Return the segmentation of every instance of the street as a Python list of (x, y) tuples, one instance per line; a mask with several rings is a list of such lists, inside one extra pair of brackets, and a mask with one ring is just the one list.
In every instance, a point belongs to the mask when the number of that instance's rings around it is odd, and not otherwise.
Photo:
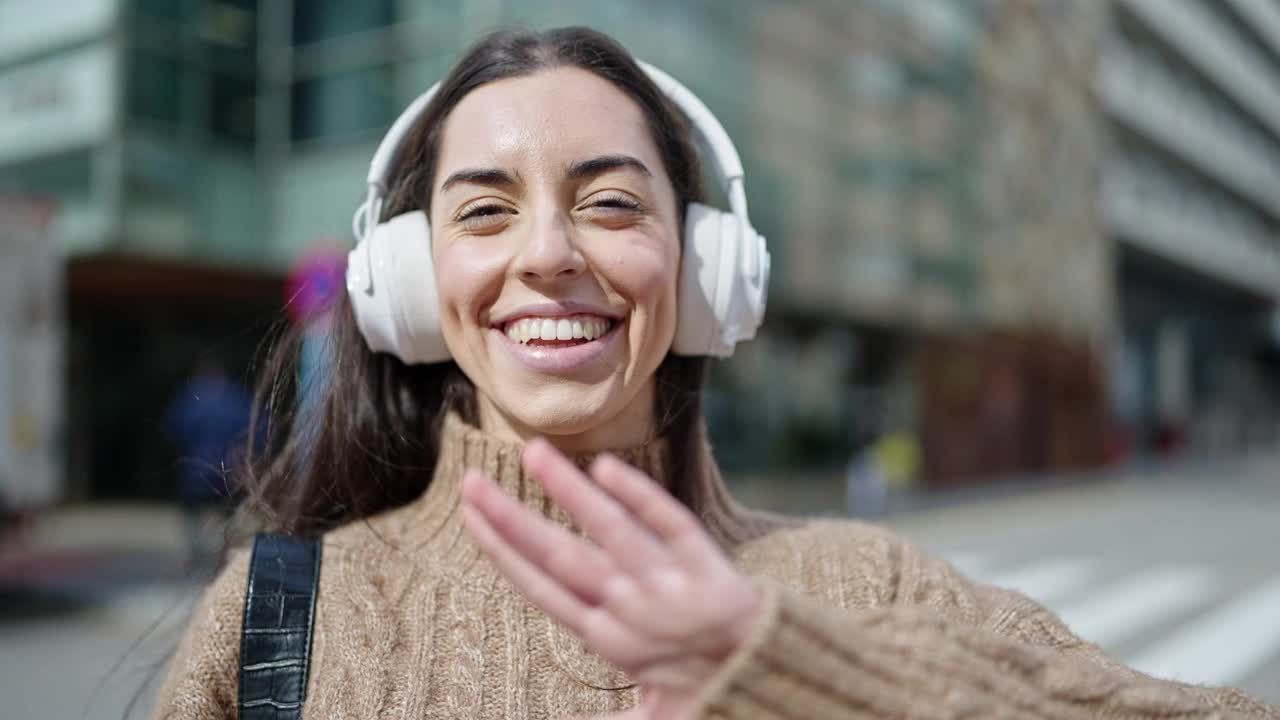
[(1239, 686), (1272, 703), (1280, 703), (1280, 464), (1274, 456), (1260, 456), (1244, 461), (1190, 471), (1152, 473), (1112, 482), (1039, 492), (1024, 497), (893, 517), (884, 523), (949, 559), (968, 574), (985, 582), (1022, 591), (1054, 609), (1077, 634), (1102, 646), (1111, 656), (1150, 674), (1202, 684)]
[[(1057, 611), (1078, 634), (1099, 644), (1118, 659), (1154, 674), (1195, 682), (1241, 686), (1270, 702), (1280, 703), (1280, 554), (1276, 553), (1280, 490), (1280, 463), (1274, 455), (1177, 470), (1161, 470), (888, 516), (879, 521), (940, 554), (979, 580), (1022, 590)], [(42, 593), (5, 591), (0, 598), (0, 696), (6, 699), (5, 717), (121, 719), (132, 697), (139, 697), (131, 717), (144, 717), (165, 650), (170, 648), (198, 591), (199, 578), (181, 579), (177, 520), (169, 509), (123, 507), (81, 510), (36, 534), (35, 543), (96, 553), (91, 575), (80, 583), (60, 579)]]

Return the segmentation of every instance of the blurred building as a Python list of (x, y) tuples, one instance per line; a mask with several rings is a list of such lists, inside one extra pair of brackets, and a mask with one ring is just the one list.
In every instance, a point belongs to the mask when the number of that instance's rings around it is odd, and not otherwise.
[(1280, 6), (1274, 0), (1115, 0), (1096, 88), (1108, 122), (1109, 142), (1104, 161), (1101, 218), (1116, 247), (1115, 279), (1119, 303), (1112, 356), (1114, 414), (1131, 430), (1137, 445), (1164, 452), (1184, 446), (1216, 451), (1275, 438), (1278, 401), (1276, 302), (1280, 292)]
[(1277, 91), (1280, 87), (1280, 5), (1269, 0), (1074, 3), (1049, 0), (865, 1), (834, 5), (825, 15), (809, 6), (776, 4), (755, 13), (750, 147), (758, 177), (783, 177), (768, 189), (784, 214), (769, 230), (778, 267), (766, 336), (728, 366), (750, 403), (736, 409), (743, 427), (767, 426), (783, 447), (755, 447), (746, 464), (830, 457), (906, 426), (923, 441), (926, 480), (943, 485), (989, 476), (1087, 468), (1130, 456), (1232, 450), (1277, 439), (1277, 266)]
[(4, 0), (0, 4), (0, 195), (49, 203), (53, 209), (48, 234), (65, 269), (67, 321), (63, 357), (53, 359), (68, 379), (59, 450), (67, 460), (67, 497), (161, 496), (170, 491), (172, 452), (159, 434), (164, 402), (199, 357), (214, 351), (242, 365), (280, 304), (280, 278), (260, 224), (263, 213), (255, 157), (256, 33), (254, 2), (199, 2), (191, 0), (70, 0), (55, 2)]
[(746, 464), (801, 458), (834, 464), (876, 438), (907, 431), (923, 442), (925, 477), (938, 484), (1003, 474), (1074, 468), (1101, 463), (1106, 393), (1097, 356), (1111, 316), (1110, 249), (1097, 219), (1096, 199), (1102, 128), (1090, 83), (1106, 18), (1105, 4), (1019, 1), (951, 2), (869, 0), (833, 5), (826, 16), (809, 7), (779, 3), (756, 15), (752, 132), (746, 151), (769, 176), (784, 178), (768, 190), (784, 215), (770, 231), (778, 270), (766, 335), (731, 363), (752, 404), (741, 409), (744, 427), (766, 426), (784, 447), (761, 449)]
[(68, 269), (71, 476), (79, 495), (159, 494), (168, 476), (156, 431), (162, 401), (195, 356), (212, 348), (243, 359), (279, 311), (282, 271), (316, 245), (345, 245), (373, 148), (396, 113), (443, 74), (471, 40), (493, 27), (583, 24), (600, 28), (682, 80), (718, 114), (743, 154), (753, 220), (769, 240), (775, 267), (768, 320), (758, 339), (715, 368), (706, 404), (720, 459), (731, 468), (836, 467), (876, 438), (904, 430), (922, 442), (925, 478), (944, 485), (992, 475), (1094, 466), (1127, 445), (1229, 447), (1274, 428), (1277, 264), (1280, 21), (1273, 0), (1067, 2), (1063, 0), (546, 0), (272, 0), (0, 0), (0, 191), (55, 200), (53, 229)]

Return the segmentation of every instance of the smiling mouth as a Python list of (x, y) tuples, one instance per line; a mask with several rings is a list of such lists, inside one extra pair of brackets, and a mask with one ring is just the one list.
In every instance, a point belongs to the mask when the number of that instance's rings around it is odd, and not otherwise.
[(513, 342), (532, 347), (570, 347), (589, 343), (607, 335), (617, 324), (618, 320), (592, 315), (575, 315), (565, 317), (551, 318), (525, 317), (506, 323), (502, 330)]

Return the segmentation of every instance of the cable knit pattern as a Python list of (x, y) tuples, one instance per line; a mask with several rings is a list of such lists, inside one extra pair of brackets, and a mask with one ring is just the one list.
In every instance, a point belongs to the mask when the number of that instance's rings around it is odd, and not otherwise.
[[(1201, 688), (1151, 679), (1118, 664), (1075, 636), (1051, 613), (1021, 594), (971, 583), (951, 567), (885, 530), (855, 522), (819, 521), (793, 526), (744, 512), (729, 500), (704, 444), (707, 467), (702, 515), (711, 533), (723, 541), (743, 571), (759, 579), (766, 602), (748, 641), (728, 659), (705, 689), (693, 718), (787, 720), (805, 718), (1089, 718), (1280, 717), (1280, 713), (1237, 690)], [(497, 440), (451, 416), (444, 423), (441, 456), (427, 492), (410, 504), (326, 533), (305, 718), (584, 718), (634, 707), (639, 692), (621, 672), (611, 667), (524, 599), (480, 554), (463, 530), (459, 505), (460, 478), (465, 467), (481, 467), (524, 504), (573, 527), (519, 466), (520, 447)], [(240, 622), (248, 563), (248, 551), (238, 551), (202, 597), (161, 689), (153, 718), (216, 720), (235, 717)], [(664, 482), (665, 444), (657, 442), (617, 454)]]

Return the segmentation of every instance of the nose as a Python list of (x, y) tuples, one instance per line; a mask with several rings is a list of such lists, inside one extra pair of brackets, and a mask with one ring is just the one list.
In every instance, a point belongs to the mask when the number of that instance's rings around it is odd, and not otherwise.
[(586, 270), (586, 259), (575, 242), (571, 225), (556, 213), (533, 225), (514, 262), (514, 270), (522, 280), (533, 283), (573, 278)]

